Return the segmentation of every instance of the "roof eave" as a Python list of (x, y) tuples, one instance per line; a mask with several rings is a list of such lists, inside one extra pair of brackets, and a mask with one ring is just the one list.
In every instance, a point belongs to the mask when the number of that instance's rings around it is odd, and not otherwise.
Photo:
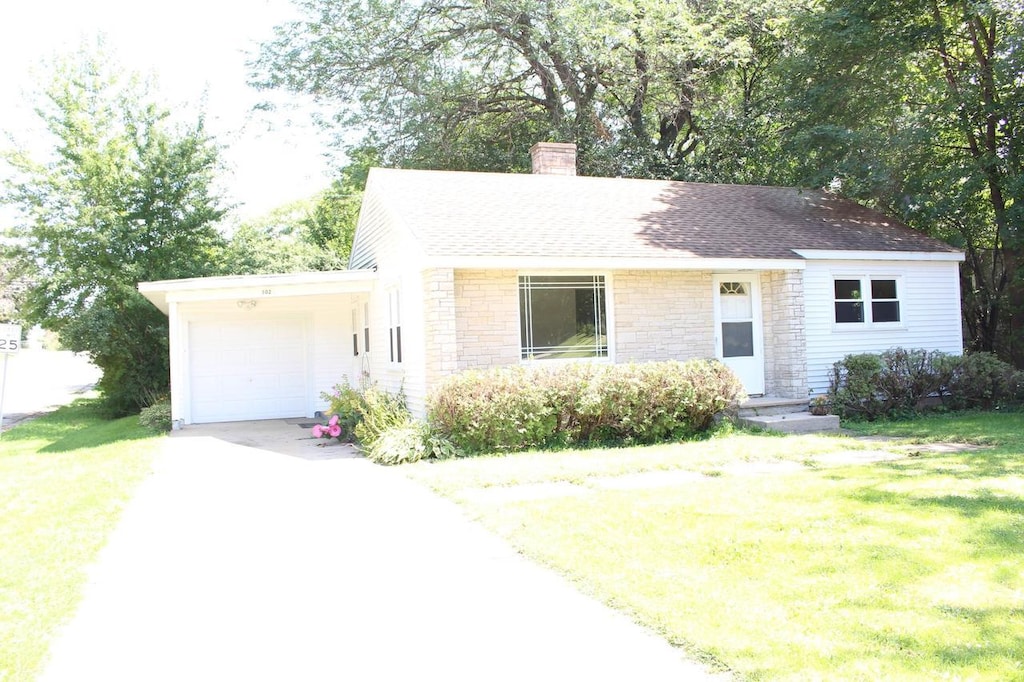
[(961, 251), (868, 251), (825, 249), (794, 249), (795, 253), (809, 260), (841, 260), (912, 261), (948, 261), (961, 262), (965, 260), (965, 254)]
[(806, 262), (801, 258), (714, 258), (692, 257), (601, 257), (547, 256), (467, 256), (451, 255), (426, 257), (423, 263), (424, 268), (547, 270), (803, 270)]
[(138, 286), (138, 291), (165, 314), (169, 313), (171, 303), (191, 301), (211, 301), (233, 299), (252, 299), (333, 293), (351, 293), (369, 291), (378, 275), (372, 270), (347, 270), (339, 271), (305, 272), (281, 274), (228, 276), (142, 282)]

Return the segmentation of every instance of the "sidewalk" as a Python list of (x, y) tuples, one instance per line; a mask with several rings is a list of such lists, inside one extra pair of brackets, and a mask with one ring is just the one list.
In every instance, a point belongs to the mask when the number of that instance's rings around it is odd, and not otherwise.
[[(34, 349), (25, 349), (9, 356), (3, 401), (3, 419), (2, 428), (5, 430), (16, 424), (62, 405), (68, 404), (93, 388), (102, 373), (83, 356), (66, 351), (50, 351)], [(3, 372), (4, 356), (0, 355), (0, 376)]]
[(201, 436), (169, 438), (152, 476), (143, 483), (95, 568), (78, 614), (53, 645), (44, 682), (91, 680), (467, 680), (712, 680), (678, 650), (576, 590), (559, 576), (522, 558), (501, 541), (465, 518), (457, 507), (413, 483), (396, 470), (379, 467), (359, 458), (301, 459)]

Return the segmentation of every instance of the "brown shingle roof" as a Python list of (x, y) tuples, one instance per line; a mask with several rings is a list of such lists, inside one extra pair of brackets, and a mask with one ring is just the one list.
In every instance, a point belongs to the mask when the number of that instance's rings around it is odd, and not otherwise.
[(654, 258), (800, 258), (793, 250), (839, 250), (911, 252), (957, 252), (953, 248), (870, 209), (822, 191), (774, 187), (709, 184), (631, 179), (514, 174), (372, 169), (368, 187), (416, 237), (427, 256), (552, 256)]

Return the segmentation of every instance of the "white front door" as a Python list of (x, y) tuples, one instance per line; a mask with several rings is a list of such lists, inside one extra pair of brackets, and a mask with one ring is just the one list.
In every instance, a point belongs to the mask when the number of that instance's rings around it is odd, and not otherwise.
[(760, 292), (756, 275), (729, 274), (713, 276), (716, 350), (717, 357), (736, 373), (749, 395), (760, 395), (764, 393), (764, 366)]

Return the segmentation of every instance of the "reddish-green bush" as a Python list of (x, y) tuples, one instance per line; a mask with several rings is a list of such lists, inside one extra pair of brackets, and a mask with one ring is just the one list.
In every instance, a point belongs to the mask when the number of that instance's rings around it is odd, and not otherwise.
[(465, 452), (476, 452), (523, 449), (546, 444), (556, 431), (557, 418), (547, 401), (545, 390), (528, 369), (517, 366), (481, 371), (466, 371), (447, 377), (431, 395), (428, 407), (428, 423), (431, 429)]
[(562, 444), (589, 444), (603, 442), (648, 443), (683, 438), (707, 429), (716, 415), (736, 402), (743, 389), (733, 373), (717, 361), (695, 360), (621, 365), (589, 363), (573, 363), (549, 367), (510, 367), (461, 373), (447, 378), (432, 394), (428, 403), (428, 420), (433, 430), (466, 452), (513, 450)]
[(966, 354), (961, 357), (947, 357), (938, 365), (944, 376), (942, 393), (943, 403), (954, 409), (966, 409), (975, 408), (988, 409), (1024, 398), (1024, 373), (1018, 371), (1011, 365), (998, 359), (994, 354), (979, 352)]
[(989, 353), (972, 353), (961, 356), (951, 356), (937, 351), (913, 350), (894, 348), (879, 354), (849, 355), (834, 364), (829, 393), (829, 399), (835, 412), (845, 418), (872, 420), (910, 415), (928, 406), (927, 398), (941, 399), (942, 405), (954, 409), (977, 408), (992, 408), (1024, 397), (1024, 375)]

